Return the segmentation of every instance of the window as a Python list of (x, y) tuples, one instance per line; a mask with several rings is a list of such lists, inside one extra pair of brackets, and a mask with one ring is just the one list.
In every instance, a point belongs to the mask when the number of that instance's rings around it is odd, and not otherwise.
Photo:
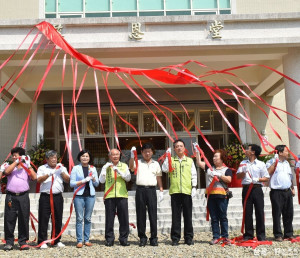
[(94, 135), (105, 134), (109, 133), (109, 118), (108, 114), (102, 114), (101, 116), (104, 132), (103, 132), (99, 115), (98, 113), (87, 113), (87, 119), (86, 123), (87, 123), (86, 127), (86, 131), (87, 135)]
[(119, 112), (119, 115), (120, 116), (116, 115), (116, 121), (115, 125), (118, 133), (127, 133), (134, 132), (133, 128), (123, 121), (122, 120), (120, 117), (121, 117), (126, 121), (129, 123), (138, 131), (138, 112), (134, 112), (122, 113)]
[[(144, 112), (143, 115), (143, 120), (144, 132), (146, 133), (150, 132), (152, 133), (159, 132), (163, 132), (163, 130), (154, 117), (152, 113), (148, 112)], [(155, 113), (158, 119), (165, 128), (166, 128), (166, 117), (161, 113), (155, 112), (157, 113)]]
[[(216, 110), (201, 110), (199, 116), (200, 114), (200, 129), (203, 130), (211, 131), (215, 132), (219, 131), (223, 131), (223, 119), (219, 112)], [(226, 113), (223, 110), (224, 114)]]
[(190, 131), (195, 131), (195, 120), (194, 111), (188, 111), (188, 115), (184, 112), (180, 111), (180, 112), (175, 111), (175, 116), (173, 113), (172, 118), (172, 123), (175, 130), (176, 131), (185, 131), (185, 129), (180, 122), (181, 121), (186, 128)]
[(220, 14), (231, 14), (231, 0), (155, 0), (98, 0), (45, 0), (45, 17), (50, 18), (61, 17), (59, 18), (80, 17), (110, 17), (143, 16), (188, 15)]
[[(77, 121), (79, 134), (82, 134), (82, 115), (81, 113), (77, 113)], [(59, 135), (64, 135), (64, 130), (62, 118), (62, 114), (60, 114), (59, 119)], [(71, 131), (74, 136), (76, 133), (76, 129), (74, 116), (73, 115), (72, 122)], [(65, 114), (66, 131), (67, 130), (68, 130), (70, 119), (70, 114)]]

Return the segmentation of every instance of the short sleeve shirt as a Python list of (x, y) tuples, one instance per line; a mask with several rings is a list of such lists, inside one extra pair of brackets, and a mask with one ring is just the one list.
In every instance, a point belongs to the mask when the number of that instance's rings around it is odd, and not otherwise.
[[(265, 163), (257, 159), (256, 159), (252, 162), (251, 162), (248, 160), (244, 160), (241, 162), (239, 167), (237, 173), (239, 173), (243, 172), (243, 167), (246, 166), (247, 170), (247, 172), (245, 176), (242, 180), (242, 185), (248, 185), (252, 183), (252, 179), (255, 178), (261, 178), (265, 177), (268, 178), (270, 177), (266, 167)], [(259, 184), (263, 185), (263, 183), (261, 182), (256, 183)]]
[[(275, 171), (271, 177), (269, 185), (271, 189), (286, 189), (291, 187), (293, 178), (293, 174), (289, 163), (287, 160), (282, 161), (284, 162), (278, 161)], [(273, 158), (266, 163), (266, 167), (269, 168), (275, 161), (275, 159)]]
[(156, 186), (157, 184), (157, 176), (161, 176), (162, 174), (161, 168), (158, 162), (151, 159), (151, 161), (147, 163), (144, 159), (140, 159), (142, 160), (138, 160), (138, 170), (136, 179), (136, 183), (137, 185), (146, 186)]

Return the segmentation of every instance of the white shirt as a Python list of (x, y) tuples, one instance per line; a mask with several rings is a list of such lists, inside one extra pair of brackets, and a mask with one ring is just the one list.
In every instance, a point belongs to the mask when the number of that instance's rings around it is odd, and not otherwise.
[[(293, 174), (289, 163), (286, 159), (282, 162), (279, 160), (277, 164), (276, 168), (272, 176), (271, 175), (270, 183), (269, 185), (271, 189), (287, 189), (291, 187), (293, 178)], [(267, 160), (266, 167), (269, 168), (275, 161), (275, 159), (273, 158), (268, 161)]]
[[(264, 162), (260, 161), (257, 159), (256, 159), (252, 162), (251, 162), (248, 160), (244, 160), (241, 162), (239, 167), (237, 173), (239, 173), (243, 172), (243, 167), (246, 166), (248, 172), (246, 172), (245, 176), (242, 180), (242, 185), (248, 185), (252, 183), (252, 179), (257, 178), (255, 179), (262, 178), (268, 178), (270, 177), (265, 164)], [(263, 183), (261, 182), (257, 182), (257, 184), (259, 184), (263, 185)]]
[(158, 162), (151, 159), (148, 163), (143, 159), (139, 160), (138, 161), (138, 169), (136, 177), (136, 184), (142, 186), (156, 186), (157, 184), (157, 176), (161, 176), (162, 174), (162, 172), (160, 166)]
[[(58, 171), (53, 175), (54, 179), (52, 190), (53, 194), (56, 194), (64, 192), (63, 179), (59, 171)], [(45, 193), (50, 194), (50, 189), (52, 181), (52, 176), (49, 176), (45, 181), (40, 184), (40, 193)], [(55, 168), (51, 168), (48, 164), (46, 164), (39, 167), (37, 173), (37, 178), (38, 178), (47, 174), (51, 171), (55, 170)], [(69, 175), (65, 167), (61, 167), (62, 173), (65, 173), (68, 177)]]
[[(197, 172), (194, 162), (192, 164), (191, 170), (192, 186), (195, 187), (196, 187), (197, 183)], [(166, 157), (162, 165), (162, 171), (166, 173), (170, 172), (169, 171), (169, 167), (168, 158)], [(182, 160), (186, 159), (186, 156), (184, 155), (181, 160), (177, 155), (177, 157), (180, 163), (182, 162)]]

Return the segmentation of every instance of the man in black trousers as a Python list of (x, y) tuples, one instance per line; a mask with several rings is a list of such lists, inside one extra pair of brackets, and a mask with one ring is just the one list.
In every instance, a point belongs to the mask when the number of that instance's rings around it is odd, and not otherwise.
[[(157, 206), (156, 185), (158, 184), (160, 190), (159, 195), (159, 201), (163, 201), (163, 189), (162, 182), (161, 178), (162, 174), (160, 166), (158, 162), (152, 159), (154, 148), (151, 143), (144, 143), (141, 149), (142, 159), (138, 160), (138, 169), (136, 179), (136, 184), (137, 186), (135, 199), (136, 205), (136, 214), (138, 235), (140, 239), (139, 247), (144, 247), (147, 242), (147, 237), (145, 233), (146, 227), (146, 209), (148, 212), (150, 223), (150, 228), (151, 232), (150, 243), (151, 246), (158, 246), (157, 235)], [(132, 147), (131, 152), (131, 157), (129, 165), (132, 172), (136, 169), (136, 165), (134, 161), (134, 153), (135, 147)]]
[[(51, 150), (46, 152), (45, 156), (46, 158), (47, 164), (43, 165), (38, 168), (37, 175), (37, 182), (41, 184), (40, 187), (39, 212), (38, 215), (39, 224), (38, 229), (38, 244), (39, 244), (48, 239), (48, 227), (49, 219), (51, 215), (50, 194), (50, 190), (52, 182), (52, 176), (53, 178), (53, 183), (52, 188), (54, 209), (55, 227), (55, 237), (60, 233), (62, 228), (63, 206), (64, 201), (62, 194), (64, 190), (63, 182), (69, 183), (70, 177), (65, 167), (61, 163), (57, 164), (57, 151)], [(63, 247), (65, 246), (61, 241), (60, 243), (61, 236), (54, 241), (54, 245), (57, 247)], [(44, 249), (48, 248), (47, 244), (44, 244), (39, 248)], [(51, 235), (52, 238), (52, 232)]]
[[(274, 158), (268, 161), (266, 165), (271, 178), (270, 179), (270, 198), (272, 206), (273, 228), (273, 232), (275, 239), (275, 241), (282, 242), (284, 238), (293, 238), (293, 224), (292, 226), (293, 218), (293, 197), (295, 194), (293, 183), (293, 174), (289, 163), (287, 160), (289, 153), (286, 145), (278, 145), (274, 148), (277, 152)], [(283, 219), (284, 234), (282, 234), (281, 225), (281, 214)], [(277, 164), (275, 163), (277, 158)]]
[(242, 180), (243, 189), (242, 192), (242, 201), (244, 206), (245, 198), (249, 189), (250, 184), (253, 184), (253, 187), (250, 193), (246, 203), (245, 216), (245, 232), (243, 236), (243, 240), (251, 240), (254, 238), (253, 215), (253, 206), (255, 207), (256, 225), (256, 233), (258, 241), (264, 241), (266, 237), (265, 234), (264, 211), (264, 195), (262, 190), (263, 182), (267, 182), (270, 177), (266, 167), (265, 163), (257, 159), (262, 151), (261, 147), (255, 144), (249, 144), (245, 154), (249, 158), (241, 162), (239, 168), (237, 172), (237, 178)]

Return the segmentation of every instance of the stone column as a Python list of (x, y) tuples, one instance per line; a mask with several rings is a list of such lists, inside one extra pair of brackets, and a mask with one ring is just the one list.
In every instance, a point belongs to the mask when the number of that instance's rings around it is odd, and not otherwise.
[[(298, 82), (300, 82), (300, 48), (290, 48), (288, 54), (283, 57), (283, 73), (288, 76), (292, 78)], [(291, 113), (300, 118), (300, 87), (287, 79), (284, 79), (286, 99), (286, 110)], [(300, 154), (300, 140), (296, 137), (289, 131), (289, 142), (290, 148), (296, 155)], [(287, 116), (288, 126), (294, 131), (300, 135), (300, 120), (296, 119), (291, 116)]]

